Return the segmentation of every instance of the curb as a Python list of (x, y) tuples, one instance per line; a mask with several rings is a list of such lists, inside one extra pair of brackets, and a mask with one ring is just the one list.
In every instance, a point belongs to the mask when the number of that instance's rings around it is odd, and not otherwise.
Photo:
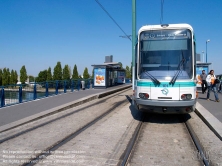
[(43, 118), (57, 113), (63, 111), (80, 105), (96, 99), (99, 98), (101, 98), (117, 92), (120, 91), (124, 90), (131, 87), (132, 86), (131, 84), (129, 85), (115, 89), (104, 92), (99, 93), (82, 98), (68, 103), (62, 105), (45, 111), (43, 111), (39, 113), (22, 119), (5, 125), (0, 127), (0, 133), (7, 131), (11, 129), (13, 129), (28, 123), (38, 120)]
[(222, 123), (216, 118), (206, 109), (198, 102), (196, 104), (196, 108), (195, 112), (203, 121), (214, 133), (222, 142)]

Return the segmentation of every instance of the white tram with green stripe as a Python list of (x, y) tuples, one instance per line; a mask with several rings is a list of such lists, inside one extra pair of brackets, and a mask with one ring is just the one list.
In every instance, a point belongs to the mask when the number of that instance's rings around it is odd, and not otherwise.
[(196, 98), (196, 74), (195, 41), (193, 29), (189, 24), (166, 24), (164, 25), (148, 25), (140, 28), (138, 34), (138, 42), (136, 46), (135, 71), (134, 90), (133, 98), (135, 106), (136, 104), (139, 110), (148, 112), (171, 113), (188, 113), (195, 110)]

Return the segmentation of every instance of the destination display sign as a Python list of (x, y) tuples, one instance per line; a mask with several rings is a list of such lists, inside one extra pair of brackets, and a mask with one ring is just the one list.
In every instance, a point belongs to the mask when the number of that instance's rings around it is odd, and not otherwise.
[(146, 31), (141, 33), (140, 39), (143, 40), (148, 40), (163, 39), (180, 38), (190, 38), (191, 34), (190, 36), (190, 31), (188, 30), (159, 30), (157, 31)]

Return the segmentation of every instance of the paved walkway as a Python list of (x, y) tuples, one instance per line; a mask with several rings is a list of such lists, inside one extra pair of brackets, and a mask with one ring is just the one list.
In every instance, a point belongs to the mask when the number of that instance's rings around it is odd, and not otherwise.
[(221, 122), (222, 122), (222, 94), (220, 93), (218, 93), (218, 94), (220, 101), (221, 102), (215, 102), (215, 97), (213, 92), (211, 92), (210, 97), (210, 101), (206, 100), (207, 96), (207, 93), (203, 94), (202, 94), (201, 90), (198, 89), (198, 100), (197, 100), (199, 103), (200, 104), (213, 115)]
[(222, 104), (221, 100), (222, 98), (222, 94), (218, 92), (218, 96), (220, 100), (220, 102), (215, 102), (214, 92), (211, 92), (209, 101), (206, 99), (207, 95), (207, 93), (203, 94), (202, 93), (200, 89), (198, 87), (198, 98), (196, 106), (196, 112), (201, 118), (215, 134), (215, 136), (216, 134), (221, 141), (222, 141)]

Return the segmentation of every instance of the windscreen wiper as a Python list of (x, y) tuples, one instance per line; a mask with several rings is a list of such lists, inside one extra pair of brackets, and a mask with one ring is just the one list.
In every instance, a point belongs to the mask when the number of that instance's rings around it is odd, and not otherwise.
[(174, 76), (169, 83), (172, 84), (174, 84), (175, 83), (177, 78), (181, 71), (182, 71), (181, 66), (183, 66), (184, 62), (185, 64), (185, 59), (183, 55), (183, 51), (181, 49), (182, 55), (182, 59), (178, 65), (176, 74)]
[(144, 72), (144, 73), (151, 78), (152, 81), (156, 84), (160, 84), (160, 81), (156, 79), (156, 78), (147, 71)]

